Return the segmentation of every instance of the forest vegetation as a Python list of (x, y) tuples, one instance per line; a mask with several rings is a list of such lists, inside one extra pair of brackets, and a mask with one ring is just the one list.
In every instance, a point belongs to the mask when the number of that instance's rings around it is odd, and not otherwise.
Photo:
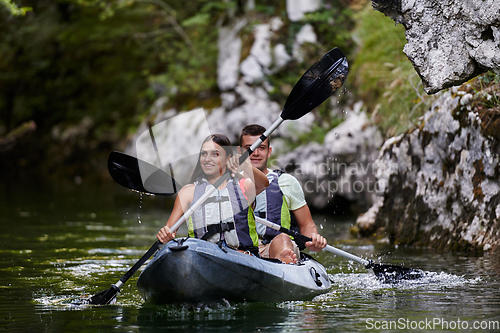
[[(37, 171), (47, 175), (81, 176), (104, 175), (106, 157), (110, 151), (122, 149), (148, 113), (153, 102), (163, 96), (168, 98), (167, 108), (189, 110), (196, 107), (213, 108), (220, 105), (220, 92), (217, 85), (217, 48), (218, 28), (233, 16), (247, 16), (249, 23), (245, 29), (276, 16), (283, 18), (286, 30), (293, 33), (299, 25), (286, 20), (286, 1), (256, 0), (252, 11), (245, 8), (246, 1), (211, 0), (182, 2), (175, 0), (15, 0), (0, 0), (0, 154), (7, 176)], [(276, 87), (291, 87), (310, 64), (329, 48), (338, 47), (347, 55), (351, 68), (346, 87), (352, 95), (350, 102), (363, 101), (366, 110), (386, 137), (402, 133), (416, 122), (429, 105), (432, 98), (423, 92), (420, 79), (402, 51), (405, 41), (404, 28), (370, 7), (372, 2), (365, 0), (324, 0), (322, 10), (305, 15), (304, 21), (314, 26), (320, 47), (311, 47), (308, 61), (303, 63), (292, 62), (288, 66), (286, 75), (273, 75), (271, 84)], [(324, 106), (316, 111), (320, 119), (307, 139), (321, 140), (323, 135), (342, 120), (332, 118)], [(275, 88), (270, 97), (282, 106), (289, 90)], [(249, 52), (251, 41), (243, 41), (242, 57)], [(293, 40), (282, 40), (290, 49)]]

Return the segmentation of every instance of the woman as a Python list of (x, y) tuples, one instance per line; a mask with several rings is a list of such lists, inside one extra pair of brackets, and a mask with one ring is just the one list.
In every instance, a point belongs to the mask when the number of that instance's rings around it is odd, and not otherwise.
[(244, 251), (251, 250), (259, 245), (252, 208), (250, 206), (256, 195), (264, 190), (269, 184), (267, 177), (259, 170), (251, 166), (248, 161), (239, 166), (238, 156), (233, 156), (231, 144), (228, 138), (221, 134), (214, 134), (206, 138), (202, 145), (199, 157), (192, 179), (193, 183), (185, 186), (180, 190), (175, 201), (174, 207), (166, 224), (157, 234), (158, 240), (163, 243), (170, 241), (175, 237), (175, 233), (170, 232), (170, 228), (198, 198), (202, 196), (226, 172), (227, 167), (236, 175), (241, 169), (247, 178), (233, 178), (221, 184), (204, 203), (201, 207), (196, 210), (188, 220), (188, 230), (190, 236), (210, 241), (221, 245), (224, 241), (229, 247)]

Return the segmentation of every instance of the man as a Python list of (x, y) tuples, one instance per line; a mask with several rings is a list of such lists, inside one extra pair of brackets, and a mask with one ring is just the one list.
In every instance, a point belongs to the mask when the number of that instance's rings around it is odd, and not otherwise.
[[(262, 171), (268, 177), (270, 186), (256, 197), (254, 211), (255, 215), (281, 225), (286, 228), (294, 228), (313, 240), (304, 244), (308, 250), (319, 251), (325, 247), (327, 243), (325, 238), (319, 235), (306, 202), (301, 186), (297, 179), (291, 175), (273, 171), (267, 168), (267, 162), (271, 155), (272, 148), (268, 137), (250, 156), (251, 165)], [(289, 236), (257, 223), (257, 232), (260, 238), (259, 247), (259, 252), (262, 257), (275, 258), (287, 263), (296, 263), (300, 254), (298, 246)], [(257, 124), (245, 126), (240, 134), (239, 145), (240, 153), (249, 148), (267, 129)]]

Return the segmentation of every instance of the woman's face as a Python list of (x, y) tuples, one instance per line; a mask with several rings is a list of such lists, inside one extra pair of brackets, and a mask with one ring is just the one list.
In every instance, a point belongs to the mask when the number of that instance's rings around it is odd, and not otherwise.
[(200, 165), (202, 169), (206, 176), (210, 178), (222, 176), (226, 169), (226, 163), (229, 156), (226, 156), (226, 153), (224, 149), (216, 143), (212, 141), (208, 141), (203, 144), (200, 153)]

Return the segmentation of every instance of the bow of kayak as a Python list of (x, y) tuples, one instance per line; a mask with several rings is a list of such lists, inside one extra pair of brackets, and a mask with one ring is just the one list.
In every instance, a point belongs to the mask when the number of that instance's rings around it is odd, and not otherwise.
[(273, 302), (292, 300), (307, 300), (326, 292), (330, 289), (331, 283), (325, 269), (320, 263), (308, 256), (303, 255), (298, 265), (285, 264), (272, 260), (262, 259), (227, 248), (220, 249), (216, 244), (193, 238), (189, 238), (179, 244), (177, 239), (168, 243), (159, 250), (141, 274), (137, 282), (137, 286), (141, 295), (146, 302), (155, 304), (178, 303), (193, 303), (218, 301), (224, 299), (230, 301), (250, 301)]

